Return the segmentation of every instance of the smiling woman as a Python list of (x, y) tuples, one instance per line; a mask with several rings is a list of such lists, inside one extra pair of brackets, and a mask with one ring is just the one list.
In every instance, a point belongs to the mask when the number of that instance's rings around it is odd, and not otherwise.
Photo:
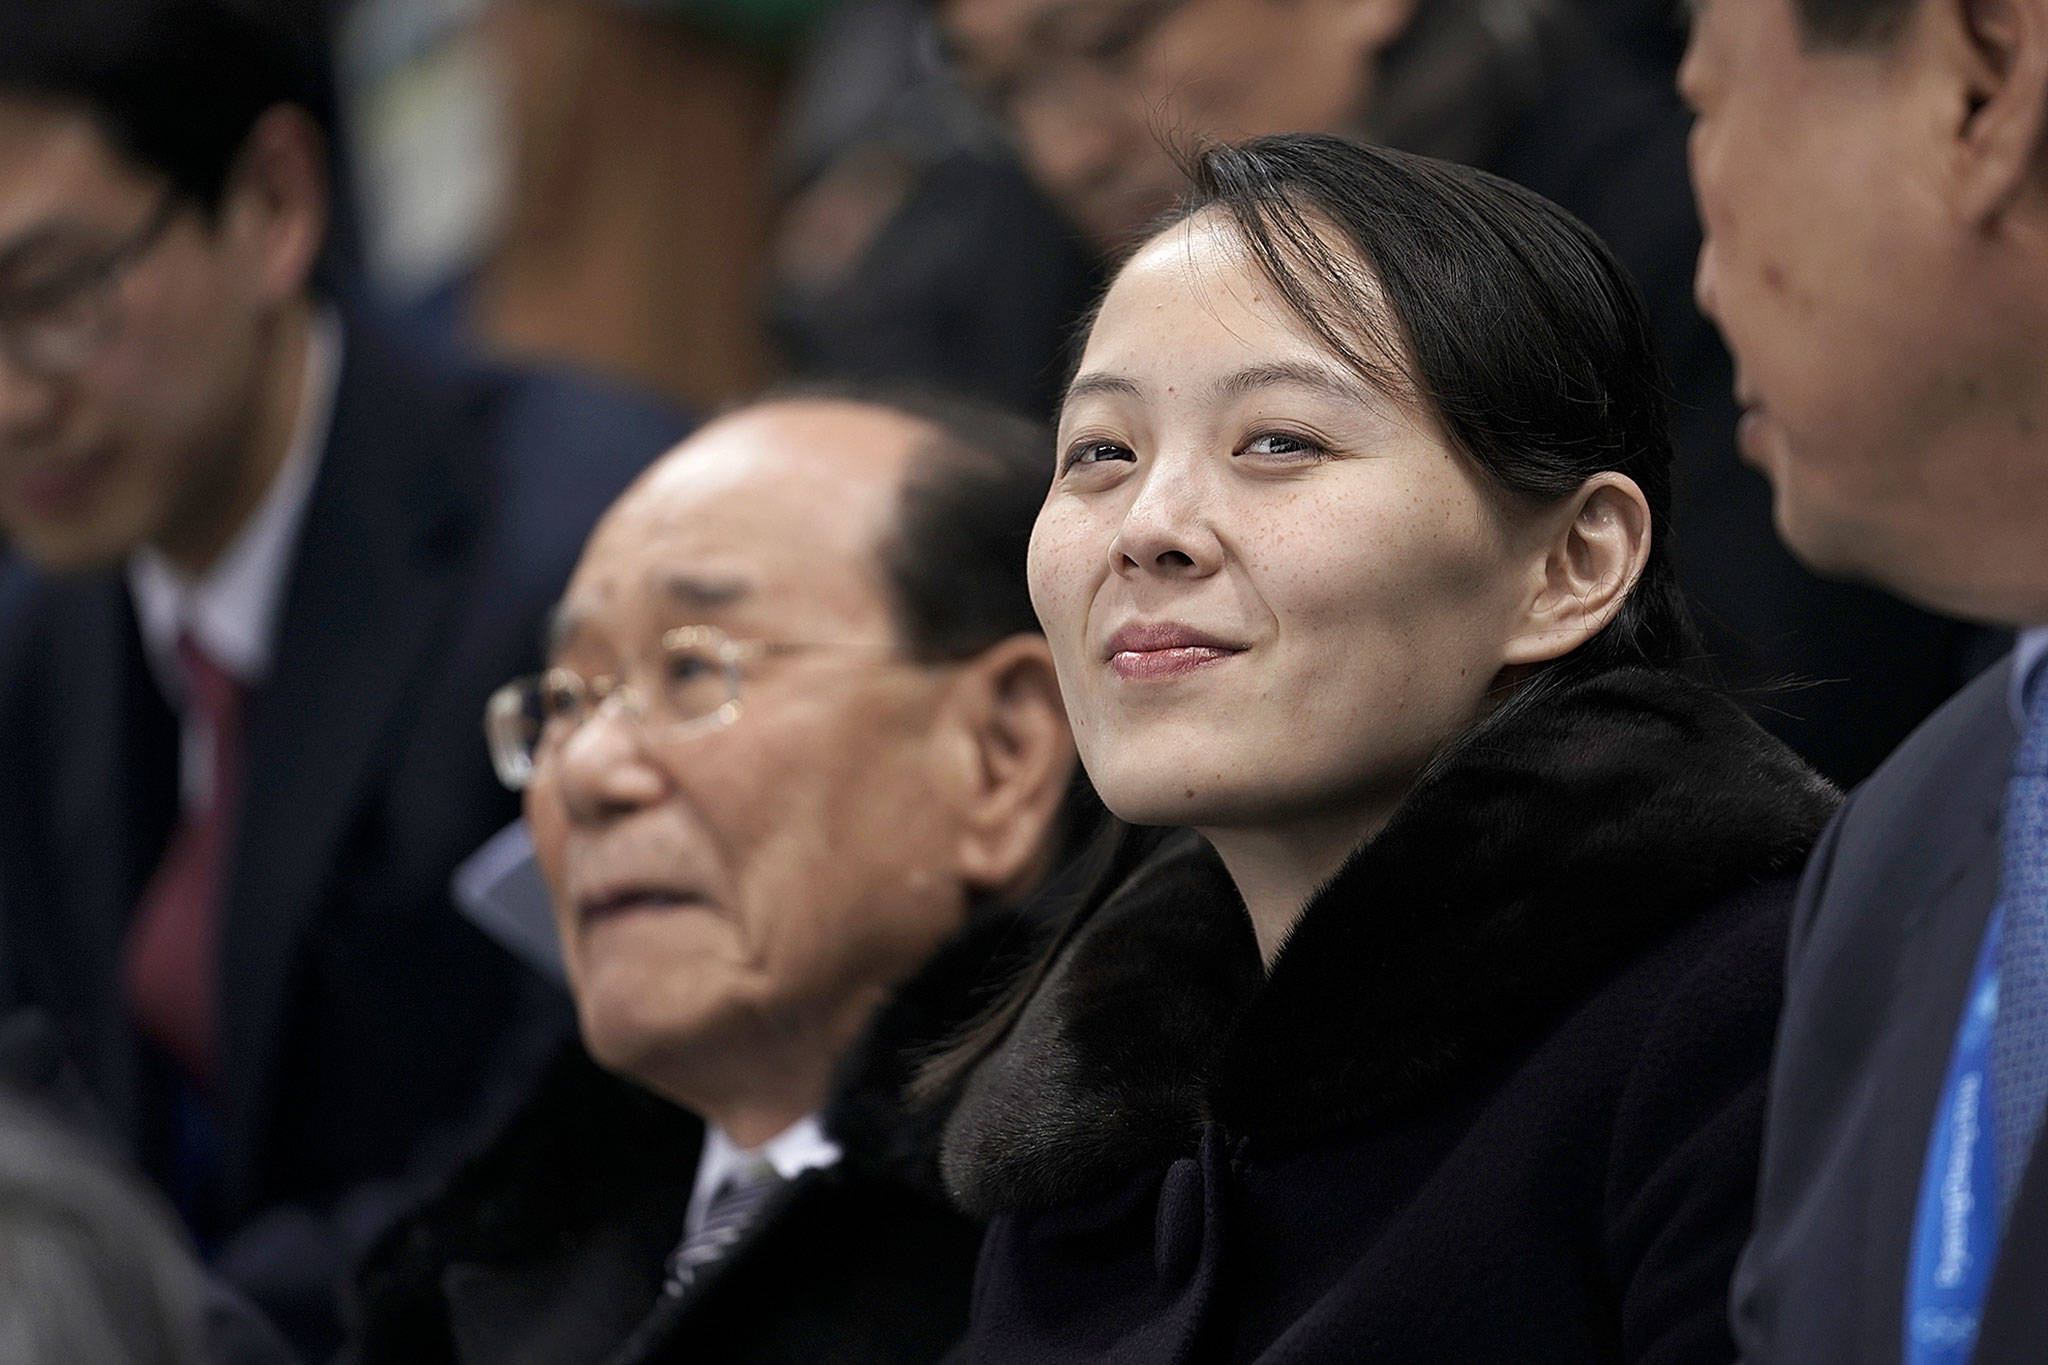
[(1133, 255), (1104, 296), (1062, 411), (1055, 480), (1034, 532), (1028, 571), (1084, 766), (1108, 806), (1135, 827), (1103, 849), (1100, 875), (1058, 947), (934, 1075), (969, 1074), (948, 1134), (947, 1173), (957, 1199), (994, 1216), (976, 1297), (976, 1360), (1136, 1359), (1726, 1359), (1725, 1284), (1746, 1227), (1790, 876), (1834, 804), (1831, 789), (1715, 691), (1682, 675), (1696, 648), (1662, 537), (1671, 486), (1662, 379), (1638, 298), (1609, 253), (1583, 226), (1536, 195), (1473, 170), (1317, 137), (1287, 136), (1207, 152), (1184, 211)]

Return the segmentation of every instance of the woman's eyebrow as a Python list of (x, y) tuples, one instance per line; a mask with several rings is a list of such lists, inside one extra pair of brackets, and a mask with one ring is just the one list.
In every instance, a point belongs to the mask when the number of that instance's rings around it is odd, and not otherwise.
[(1312, 364), (1293, 362), (1277, 362), (1247, 367), (1216, 381), (1211, 390), (1219, 396), (1238, 397), (1265, 388), (1284, 385), (1305, 388), (1348, 402), (1370, 402), (1379, 395), (1348, 372)]
[(1081, 398), (1102, 394), (1114, 394), (1137, 398), (1143, 396), (1141, 386), (1135, 381), (1127, 377), (1110, 373), (1098, 372), (1077, 376), (1067, 389), (1063, 399), (1063, 405)]
[[(1354, 375), (1336, 368), (1301, 362), (1276, 362), (1245, 367), (1211, 383), (1209, 392), (1216, 397), (1239, 397), (1262, 389), (1284, 385), (1308, 389), (1348, 402), (1371, 402), (1380, 395)], [(1099, 372), (1078, 376), (1067, 390), (1063, 402), (1069, 404), (1081, 398), (1105, 394), (1143, 398), (1143, 389), (1137, 381), (1115, 373)]]

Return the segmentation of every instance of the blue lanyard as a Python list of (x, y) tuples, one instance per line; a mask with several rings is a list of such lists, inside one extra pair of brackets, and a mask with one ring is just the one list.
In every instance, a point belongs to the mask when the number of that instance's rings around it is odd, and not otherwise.
[(1998, 947), (2002, 930), (2002, 909), (1994, 909), (1982, 944), (1931, 1133), (1919, 1201), (1908, 1279), (1904, 1347), (1904, 1365), (1966, 1365), (1971, 1356), (1999, 1238), (1999, 1193), (1990, 1076), (1990, 1043), (1998, 1005)]

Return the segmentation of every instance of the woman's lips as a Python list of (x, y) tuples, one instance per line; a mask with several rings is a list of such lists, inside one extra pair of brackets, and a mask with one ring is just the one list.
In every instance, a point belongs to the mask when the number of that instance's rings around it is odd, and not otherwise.
[(1125, 680), (1163, 679), (1185, 675), (1232, 656), (1240, 651), (1211, 646), (1184, 646), (1161, 649), (1120, 651), (1110, 655), (1109, 664), (1112, 671)]
[(1118, 676), (1127, 680), (1149, 680), (1184, 676), (1243, 652), (1243, 648), (1194, 628), (1173, 623), (1133, 624), (1120, 628), (1110, 640), (1106, 650), (1108, 667)]

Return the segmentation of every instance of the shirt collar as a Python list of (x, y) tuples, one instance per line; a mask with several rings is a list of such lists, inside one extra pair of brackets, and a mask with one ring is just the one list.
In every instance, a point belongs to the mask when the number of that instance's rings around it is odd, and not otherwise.
[(2024, 630), (2017, 637), (2014, 650), (2014, 663), (2010, 680), (2008, 697), (2010, 709), (2016, 725), (2024, 733), (2028, 720), (2025, 699), (2030, 679), (2048, 659), (2048, 625)]
[(269, 669), (276, 624), (302, 523), (326, 444), (341, 366), (343, 343), (339, 318), (329, 309), (316, 315), (309, 333), (299, 409), (287, 453), (261, 503), (237, 533), (213, 568), (197, 581), (184, 574), (152, 546), (142, 546), (128, 560), (127, 575), (147, 653), (160, 682), (173, 697), (181, 691), (175, 645), (182, 631), (189, 631), (206, 653), (246, 683), (258, 682)]
[(685, 1221), (685, 1235), (696, 1230), (714, 1194), (726, 1180), (764, 1159), (784, 1181), (793, 1180), (808, 1170), (828, 1168), (839, 1161), (843, 1149), (827, 1136), (817, 1115), (808, 1115), (752, 1151), (738, 1146), (720, 1129), (708, 1123)]

